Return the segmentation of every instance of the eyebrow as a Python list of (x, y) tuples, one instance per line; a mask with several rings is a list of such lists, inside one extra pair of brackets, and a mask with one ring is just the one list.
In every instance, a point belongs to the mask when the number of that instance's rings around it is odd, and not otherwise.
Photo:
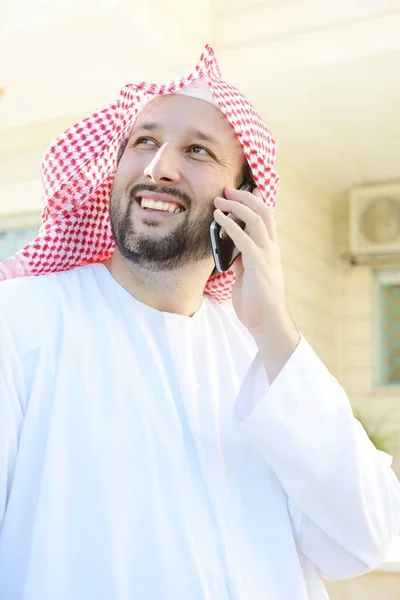
[[(189, 136), (210, 143), (214, 145), (218, 145), (218, 139), (198, 129), (190, 128), (184, 131)], [(153, 131), (162, 127), (161, 123), (153, 122), (145, 122), (139, 126), (137, 130)]]
[(147, 122), (149, 123), (144, 123), (139, 126), (138, 129), (143, 129), (147, 131), (151, 131), (160, 127), (160, 124), (153, 122)]

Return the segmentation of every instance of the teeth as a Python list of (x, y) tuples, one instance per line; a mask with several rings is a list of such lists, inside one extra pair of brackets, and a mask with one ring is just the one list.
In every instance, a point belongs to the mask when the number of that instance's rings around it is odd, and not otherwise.
[(152, 199), (146, 198), (141, 198), (140, 203), (143, 208), (149, 208), (155, 210), (159, 210), (172, 213), (178, 213), (183, 211), (184, 209), (176, 204), (167, 202), (157, 201)]

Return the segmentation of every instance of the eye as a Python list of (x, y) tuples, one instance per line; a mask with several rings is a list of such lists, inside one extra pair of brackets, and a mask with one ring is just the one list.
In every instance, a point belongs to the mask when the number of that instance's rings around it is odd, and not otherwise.
[(137, 139), (134, 145), (136, 146), (140, 145), (147, 146), (155, 145), (156, 143), (155, 141), (149, 138), (145, 137), (141, 137)]
[(207, 156), (211, 156), (211, 153), (207, 150), (201, 146), (197, 145), (194, 145), (189, 148), (190, 151), (194, 154), (202, 155)]

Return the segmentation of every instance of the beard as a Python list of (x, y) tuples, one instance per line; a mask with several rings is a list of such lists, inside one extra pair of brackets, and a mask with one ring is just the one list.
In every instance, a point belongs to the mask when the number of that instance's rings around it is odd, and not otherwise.
[[(132, 263), (146, 268), (153, 271), (174, 270), (185, 265), (197, 263), (212, 256), (209, 233), (210, 225), (213, 219), (214, 206), (212, 198), (204, 205), (208, 207), (197, 218), (191, 217), (191, 210), (192, 202), (188, 195), (174, 188), (161, 188), (144, 184), (139, 184), (132, 187), (129, 192), (129, 201), (124, 212), (121, 210), (122, 198), (112, 192), (110, 204), (110, 216), (112, 232), (118, 249), (123, 256)], [(162, 236), (153, 236), (146, 233), (136, 231), (132, 217), (132, 204), (136, 201), (135, 197), (139, 192), (145, 190), (162, 193), (166, 193), (183, 201), (186, 207), (183, 217), (174, 229)], [(156, 227), (155, 221), (151, 219), (142, 222), (149, 227)]]

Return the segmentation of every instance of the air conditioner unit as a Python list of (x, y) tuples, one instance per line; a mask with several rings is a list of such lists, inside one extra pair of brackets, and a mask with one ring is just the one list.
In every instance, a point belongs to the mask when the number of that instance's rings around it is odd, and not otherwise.
[(368, 186), (353, 189), (350, 193), (350, 255), (356, 257), (400, 255), (400, 183), (396, 183)]

